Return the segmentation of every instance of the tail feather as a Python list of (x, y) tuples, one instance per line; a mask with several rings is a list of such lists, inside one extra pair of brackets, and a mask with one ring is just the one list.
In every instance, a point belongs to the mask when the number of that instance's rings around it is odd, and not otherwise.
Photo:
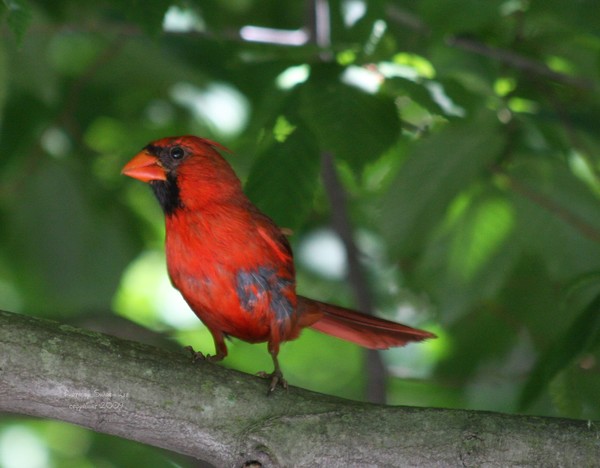
[(431, 338), (436, 338), (435, 334), (387, 320), (367, 315), (345, 308), (298, 296), (298, 306), (304, 325), (319, 331), (357, 344), (370, 349), (387, 349), (391, 347), (403, 346), (410, 342), (416, 342)]

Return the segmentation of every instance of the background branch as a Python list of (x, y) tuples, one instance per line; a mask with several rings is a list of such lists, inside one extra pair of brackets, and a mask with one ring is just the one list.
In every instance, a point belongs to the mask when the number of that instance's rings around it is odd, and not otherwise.
[[(573, 76), (553, 70), (544, 63), (525, 56), (514, 51), (491, 46), (474, 38), (469, 38), (449, 35), (444, 39), (447, 45), (464, 51), (489, 58), (515, 69), (523, 71), (542, 78), (583, 90), (595, 90), (596, 84), (591, 80), (583, 77)], [(387, 17), (400, 26), (408, 28), (423, 36), (431, 35), (431, 29), (419, 16), (390, 3), (386, 8)]]
[[(352, 227), (348, 214), (345, 190), (340, 181), (336, 170), (333, 155), (329, 152), (323, 152), (322, 157), (322, 175), (325, 189), (331, 208), (331, 220), (332, 226), (343, 243), (348, 264), (348, 279), (353, 291), (358, 309), (364, 313), (373, 315), (373, 302), (362, 267), (359, 260), (359, 250), (354, 240)], [(386, 402), (386, 370), (380, 355), (376, 350), (365, 350), (367, 380), (366, 397), (369, 402), (382, 403)]]
[(525, 183), (501, 169), (497, 167), (492, 167), (490, 171), (504, 178), (503, 179), (514, 192), (543, 208), (574, 228), (582, 235), (595, 242), (600, 243), (600, 231), (592, 224), (577, 214), (561, 205), (543, 194), (530, 187)]
[(511, 50), (507, 50), (491, 46), (476, 40), (469, 38), (450, 36), (446, 38), (446, 43), (450, 46), (495, 60), (508, 66), (546, 79), (584, 90), (594, 90), (595, 84), (590, 80), (554, 71), (545, 64), (521, 55)]
[(192, 364), (184, 353), (176, 353), (36, 318), (0, 311), (0, 411), (57, 419), (204, 459), (218, 466), (241, 466), (252, 460), (266, 466), (415, 466), (421, 465), (472, 466), (544, 465), (593, 466), (600, 455), (600, 423), (469, 411), (381, 406), (343, 400), (295, 388), (266, 397), (264, 380), (207, 363)]

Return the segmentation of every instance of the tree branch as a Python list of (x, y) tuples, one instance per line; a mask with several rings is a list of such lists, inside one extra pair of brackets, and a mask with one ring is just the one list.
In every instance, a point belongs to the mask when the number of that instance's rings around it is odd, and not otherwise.
[(491, 172), (504, 178), (503, 179), (514, 192), (543, 208), (572, 227), (585, 237), (594, 242), (600, 243), (600, 230), (595, 226), (577, 214), (564, 207), (552, 199), (537, 191), (499, 167), (492, 167)]
[(506, 415), (483, 412), (381, 406), (343, 400), (294, 388), (265, 397), (265, 381), (205, 362), (194, 365), (183, 355), (41, 319), (0, 311), (0, 411), (57, 419), (204, 459), (218, 466), (241, 466), (253, 460), (264, 466), (409, 466), (436, 465), (501, 466), (516, 465), (591, 466), (597, 463), (600, 452), (600, 423), (560, 419)]
[[(333, 154), (325, 151), (322, 155), (322, 175), (324, 186), (331, 208), (331, 220), (332, 226), (342, 241), (346, 254), (348, 265), (348, 279), (353, 289), (356, 302), (359, 310), (366, 314), (372, 315), (374, 307), (371, 293), (368, 287), (364, 272), (359, 260), (360, 252), (354, 240), (352, 226), (348, 215), (346, 194), (337, 174)], [(378, 350), (365, 350), (367, 380), (366, 399), (371, 402), (378, 403), (386, 403), (386, 370)]]
[[(544, 63), (520, 54), (512, 50), (498, 48), (479, 41), (475, 39), (450, 35), (445, 38), (445, 42), (449, 46), (492, 59), (516, 69), (582, 90), (591, 91), (596, 89), (596, 85), (592, 80), (555, 71), (550, 68)], [(386, 9), (387, 18), (399, 25), (410, 29), (421, 35), (426, 36), (430, 35), (431, 29), (420, 17), (390, 2)]]
[(589, 91), (594, 90), (595, 86), (593, 81), (585, 78), (574, 76), (559, 72), (553, 70), (545, 64), (521, 55), (511, 50), (497, 48), (473, 39), (453, 36), (446, 37), (446, 43), (450, 46), (479, 55), (484, 56), (505, 64), (513, 68), (560, 83), (584, 90)]

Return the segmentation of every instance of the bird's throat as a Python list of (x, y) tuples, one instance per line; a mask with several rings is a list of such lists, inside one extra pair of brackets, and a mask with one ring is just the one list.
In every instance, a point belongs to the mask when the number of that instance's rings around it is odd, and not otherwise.
[(180, 191), (177, 182), (176, 177), (168, 173), (166, 180), (151, 181), (151, 186), (156, 197), (166, 216), (167, 215), (171, 215), (178, 209), (182, 208), (183, 204), (180, 197)]

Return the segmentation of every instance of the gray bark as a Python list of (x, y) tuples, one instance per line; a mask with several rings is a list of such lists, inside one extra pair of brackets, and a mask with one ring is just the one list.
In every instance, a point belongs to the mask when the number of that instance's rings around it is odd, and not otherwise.
[(266, 381), (206, 362), (192, 364), (188, 356), (41, 319), (0, 311), (0, 411), (57, 419), (196, 457), (218, 466), (242, 466), (253, 459), (265, 466), (553, 466), (598, 466), (600, 462), (600, 422), (499, 414), (490, 412), (382, 406), (344, 400), (294, 388), (266, 397)]

